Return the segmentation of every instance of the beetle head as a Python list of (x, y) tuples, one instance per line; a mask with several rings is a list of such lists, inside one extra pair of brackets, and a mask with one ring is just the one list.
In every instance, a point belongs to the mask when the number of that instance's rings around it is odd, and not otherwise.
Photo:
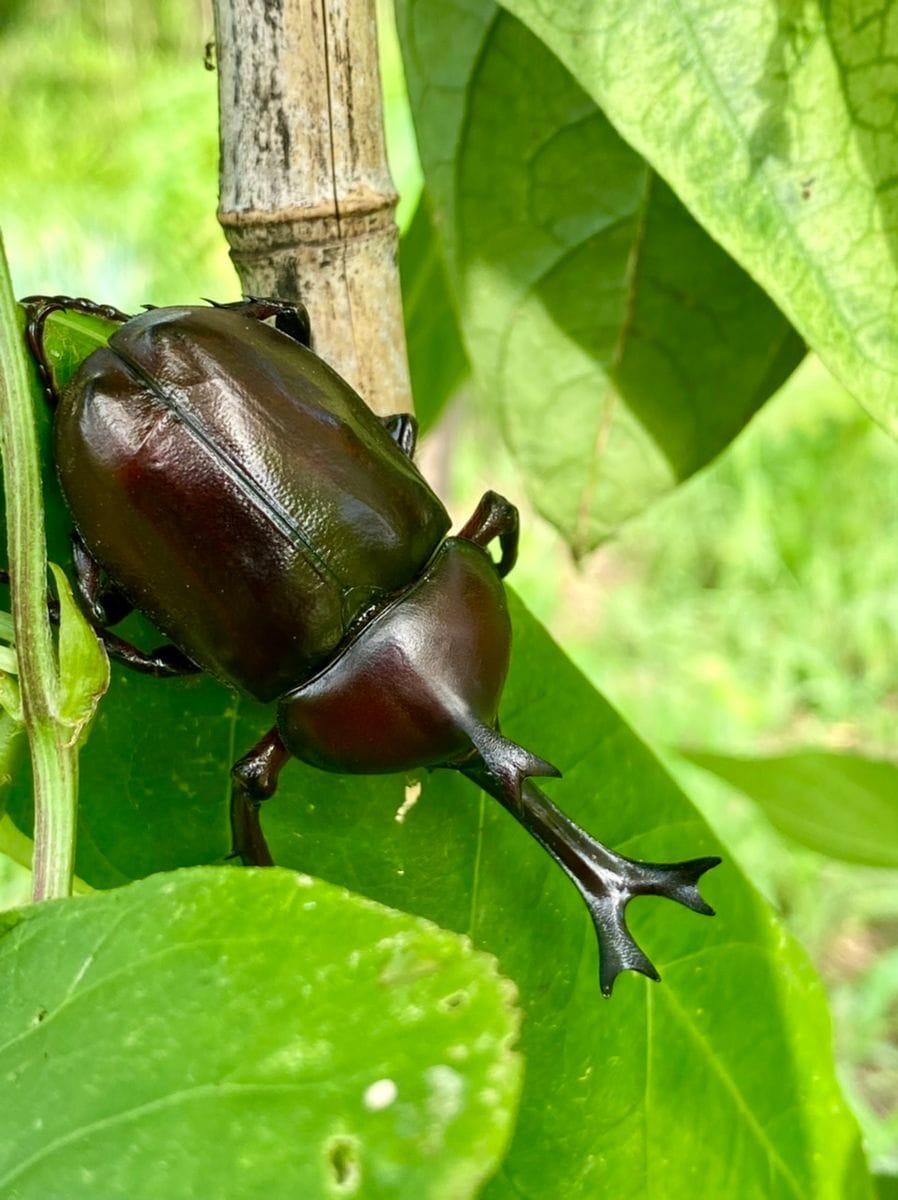
[(294, 756), (330, 771), (365, 773), (401, 771), (423, 766), (456, 765), (471, 756), (492, 730), (509, 663), (511, 631), (502, 583), (487, 552), (465, 539), (448, 538), (415, 583), (366, 624), (324, 671), (280, 700), (277, 723), (285, 744)]

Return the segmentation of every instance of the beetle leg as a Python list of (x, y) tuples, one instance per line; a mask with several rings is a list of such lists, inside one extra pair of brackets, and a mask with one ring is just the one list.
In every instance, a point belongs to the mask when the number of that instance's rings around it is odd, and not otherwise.
[(85, 615), (110, 657), (139, 672), (159, 677), (165, 677), (197, 673), (201, 670), (182, 651), (172, 644), (164, 644), (147, 653), (111, 631), (108, 626), (119, 622), (133, 610), (133, 606), (117, 588), (102, 584), (102, 569), (87, 549), (80, 537), (76, 535), (72, 541), (76, 585)]
[(311, 340), (311, 330), (308, 312), (302, 304), (295, 304), (270, 298), (245, 297), (242, 301), (223, 303), (207, 300), (216, 308), (227, 309), (260, 321), (275, 317), (275, 327), (305, 347), (310, 348)]
[(388, 433), (406, 457), (413, 459), (417, 443), (418, 431), (418, 422), (412, 413), (397, 413), (380, 417), (381, 422)]
[(232, 767), (231, 813), (232, 857), (239, 857), (245, 865), (270, 866), (273, 862), (259, 819), (259, 809), (262, 801), (271, 797), (276, 791), (280, 772), (290, 757), (276, 726), (265, 734), (253, 748)]
[(474, 513), (457, 535), (485, 548), (495, 537), (499, 538), (501, 554), (497, 567), (500, 577), (505, 578), (516, 562), (519, 538), (519, 516), (517, 508), (498, 493), (488, 490), (481, 499)]
[(149, 652), (145, 652), (108, 629), (94, 627), (94, 631), (106, 650), (110, 658), (121, 663), (134, 671), (160, 678), (197, 674), (202, 670), (177, 647), (169, 643), (161, 645)]
[(95, 628), (102, 629), (118, 623), (133, 611), (133, 606), (120, 590), (110, 583), (104, 582), (102, 569), (89, 552), (80, 536), (76, 533), (72, 538), (73, 561), (77, 586), (82, 606)]
[(700, 914), (713, 915), (713, 910), (702, 898), (697, 887), (701, 875), (721, 862), (716, 855), (674, 863), (650, 863), (624, 857), (600, 843), (557, 808), (545, 794), (528, 779), (521, 779), (513, 791), (484, 763), (459, 768), (480, 787), (499, 801), (559, 864), (576, 887), (590, 912), (599, 947), (600, 986), (604, 995), (610, 995), (617, 975), (624, 970), (635, 970), (657, 981), (657, 970), (628, 931), (624, 910), (632, 898), (651, 895), (669, 898)]
[(31, 353), (40, 375), (50, 405), (55, 408), (59, 400), (52, 378), (52, 374), (44, 352), (43, 342), (45, 321), (55, 311), (76, 311), (124, 323), (131, 319), (128, 315), (109, 305), (100, 304), (83, 297), (51, 296), (31, 295), (19, 301), (26, 310), (28, 317), (26, 336)]

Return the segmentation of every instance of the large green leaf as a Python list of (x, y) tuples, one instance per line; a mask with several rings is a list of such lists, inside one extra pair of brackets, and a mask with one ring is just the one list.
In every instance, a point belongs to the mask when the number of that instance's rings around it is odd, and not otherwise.
[(4, 1081), (4, 1116), (0, 1131), (0, 1196), (18, 1200), (231, 1197), (429, 1197), (454, 1200), (474, 1195), (499, 1160), (512, 1124), (521, 1066), (510, 1048), (517, 1024), (509, 986), (490, 961), (455, 935), (306, 877), (277, 870), (245, 872), (222, 868), (159, 876), (110, 893), (34, 907), (0, 916), (0, 971), (5, 999), (0, 1011), (0, 1073)]
[(569, 0), (562, 13), (542, 0), (503, 0), (554, 51), (630, 143), (649, 160), (703, 225), (761, 284), (836, 375), (886, 428), (898, 436), (898, 330), (893, 316), (898, 284), (898, 128), (895, 117), (898, 24), (890, 7), (863, 0), (857, 4), (787, 0), (677, 0)]
[(729, 756), (699, 751), (682, 751), (687, 759), (719, 776), (751, 797), (780, 831), (816, 851), (840, 859), (873, 866), (898, 868), (898, 765), (891, 761), (870, 759), (857, 755), (808, 750), (785, 755), (760, 758)]
[[(702, 888), (720, 915), (711, 921), (657, 899), (633, 904), (631, 925), (664, 977), (660, 986), (631, 975), (619, 979), (610, 1003), (599, 995), (595, 946), (585, 911), (567, 880), (506, 813), (462, 778), (444, 771), (425, 776), (418, 803), (402, 812), (406, 779), (331, 776), (291, 763), (262, 815), (276, 859), (470, 935), (478, 947), (491, 950), (521, 989), (527, 1071), (516, 1135), (502, 1171), (486, 1190), (487, 1197), (670, 1197), (845, 1200), (870, 1194), (855, 1127), (839, 1095), (830, 1060), (830, 1027), (823, 993), (806, 961), (730, 862), (711, 875)], [(227, 765), (254, 742), (271, 718), (265, 709), (237, 700), (208, 680), (158, 681), (117, 673), (82, 758), (82, 835), (78, 867), (89, 883), (109, 884), (152, 870), (214, 859), (227, 851)], [(503, 708), (503, 729), (564, 769), (565, 778), (546, 787), (586, 827), (632, 856), (671, 860), (718, 850), (708, 830), (654, 758), (517, 602), (513, 603), (516, 648)], [(20, 780), (17, 812), (23, 820), (23, 785)]]
[(715, 457), (789, 373), (804, 352), (800, 341), (768, 298), (702, 230), (641, 157), (624, 143), (595, 104), (535, 36), (488, 0), (459, 7), (432, 0), (407, 0), (399, 6), (399, 22), (422, 161), (459, 308), (466, 344), (484, 399), (498, 411), (509, 444), (522, 467), (535, 504), (580, 554), (592, 548), (621, 523)]

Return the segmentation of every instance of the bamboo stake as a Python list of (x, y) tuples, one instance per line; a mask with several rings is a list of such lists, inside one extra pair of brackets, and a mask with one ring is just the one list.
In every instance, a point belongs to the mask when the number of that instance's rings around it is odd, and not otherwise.
[(357, 389), (375, 411), (383, 415), (412, 408), (396, 254), (398, 236), (393, 214), (396, 198), (387, 163), (384, 140), (374, 0), (215, 0), (221, 144), (219, 217), (245, 294), (302, 300), (310, 312), (314, 348)]

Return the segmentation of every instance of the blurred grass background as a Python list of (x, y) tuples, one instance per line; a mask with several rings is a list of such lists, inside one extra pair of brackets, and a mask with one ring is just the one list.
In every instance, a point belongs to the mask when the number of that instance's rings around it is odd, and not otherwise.
[[(626, 529), (578, 570), (553, 532), (528, 513), (515, 585), (576, 661), (666, 759), (741, 864), (785, 918), (817, 963), (831, 995), (843, 1081), (863, 1126), (871, 1159), (882, 1170), (898, 1170), (898, 873), (839, 864), (786, 842), (743, 797), (676, 756), (676, 746), (753, 754), (811, 745), (894, 756), (898, 694), (895, 665), (898, 618), (898, 446), (879, 431), (816, 361), (810, 358), (720, 461)], [(3, 0), (0, 18), (0, 218), (18, 291), (81, 294), (128, 309), (240, 292), (215, 217), (217, 186), (216, 76), (204, 67), (205, 47), (212, 37), (211, 11), (201, 0)], [(461, 394), (425, 446), (427, 468), (457, 518), (467, 516), (480, 492), (491, 485), (520, 501), (523, 489), (484, 414)], [(399, 217), (408, 220), (419, 183), (395, 45), (385, 48), (385, 81), (395, 176), (406, 197)], [(13, 904), (27, 896), (27, 873), (0, 858), (0, 901)]]

